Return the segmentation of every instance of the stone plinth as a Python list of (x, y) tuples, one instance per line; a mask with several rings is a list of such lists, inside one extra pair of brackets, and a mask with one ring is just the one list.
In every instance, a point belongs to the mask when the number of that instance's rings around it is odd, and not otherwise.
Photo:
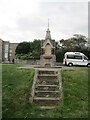
[(41, 67), (51, 67), (55, 66), (56, 60), (56, 56), (55, 55), (49, 56), (41, 55), (40, 59), (40, 63)]

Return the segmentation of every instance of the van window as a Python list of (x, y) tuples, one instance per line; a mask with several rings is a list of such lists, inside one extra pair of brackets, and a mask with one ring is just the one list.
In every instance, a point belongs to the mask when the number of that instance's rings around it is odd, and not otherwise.
[(67, 59), (74, 59), (74, 55), (67, 55)]
[(67, 59), (82, 59), (82, 56), (74, 55), (67, 55)]
[(82, 59), (82, 56), (79, 56), (75, 55), (75, 59)]
[(90, 60), (85, 56), (84, 56), (84, 60)]

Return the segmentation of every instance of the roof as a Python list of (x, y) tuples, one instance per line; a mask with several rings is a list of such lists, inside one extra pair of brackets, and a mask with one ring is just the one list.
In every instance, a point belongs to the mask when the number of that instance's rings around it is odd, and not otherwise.
[(64, 54), (73, 55), (85, 55), (83, 53), (79, 52), (67, 52)]
[[(55, 46), (55, 40), (50, 40), (51, 43), (54, 48)], [(41, 40), (41, 47), (43, 47), (43, 45), (46, 40)]]

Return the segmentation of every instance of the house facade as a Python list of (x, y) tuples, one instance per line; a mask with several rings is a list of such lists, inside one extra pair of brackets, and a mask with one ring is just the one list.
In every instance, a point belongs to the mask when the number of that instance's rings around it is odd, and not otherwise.
[(1, 39), (0, 40), (0, 64), (2, 62), (7, 63), (11, 63), (16, 59), (15, 56), (15, 51), (18, 44), (19, 43), (10, 43), (9, 41), (5, 41)]

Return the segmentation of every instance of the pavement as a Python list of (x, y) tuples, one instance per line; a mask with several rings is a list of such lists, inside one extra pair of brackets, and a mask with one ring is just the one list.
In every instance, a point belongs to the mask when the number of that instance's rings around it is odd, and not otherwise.
[(51, 68), (45, 68), (41, 67), (38, 65), (34, 65), (24, 64), (26, 65), (21, 65), (23, 66), (18, 68), (32, 69), (31, 68), (43, 70), (49, 70), (47, 69), (52, 70), (56, 70), (54, 69), (58, 70), (56, 69), (68, 70), (66, 69), (70, 70), (75, 68), (79, 68), (78, 67), (74, 67), (62, 66), (64, 65), (60, 66), (56, 66)]

